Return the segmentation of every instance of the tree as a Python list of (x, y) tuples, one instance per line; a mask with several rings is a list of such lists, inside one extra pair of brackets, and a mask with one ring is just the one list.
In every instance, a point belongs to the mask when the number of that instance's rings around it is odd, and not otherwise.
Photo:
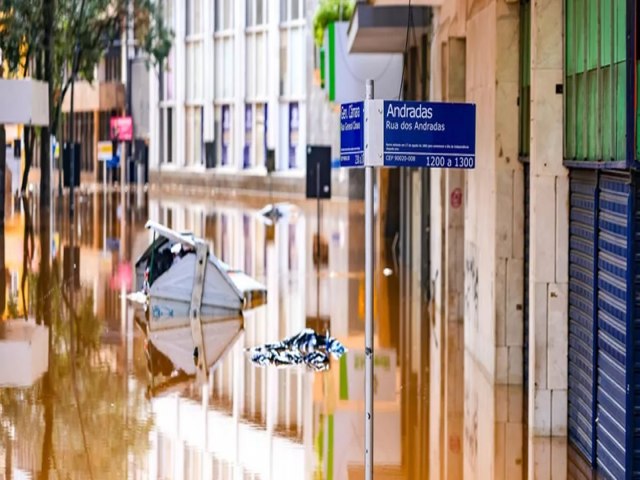
[[(172, 33), (165, 25), (157, 2), (150, 0), (0, 0), (0, 50), (7, 66), (7, 76), (29, 74), (34, 78), (47, 82), (49, 87), (50, 125), (41, 129), (41, 193), (48, 193), (50, 185), (50, 157), (49, 134), (58, 132), (62, 104), (73, 79), (77, 76), (90, 82), (94, 80), (95, 68), (106, 49), (119, 37), (119, 33), (124, 26), (130, 1), (132, 4), (137, 25), (135, 43), (140, 50), (147, 53), (149, 64), (159, 65), (165, 60), (171, 47)], [(28, 176), (32, 156), (34, 132), (29, 131), (29, 142), (25, 147), (27, 160), (24, 176)], [(23, 192), (27, 183), (23, 180)]]

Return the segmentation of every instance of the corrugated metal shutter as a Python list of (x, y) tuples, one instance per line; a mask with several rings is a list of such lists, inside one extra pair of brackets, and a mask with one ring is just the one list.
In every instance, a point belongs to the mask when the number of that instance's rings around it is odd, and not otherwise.
[(597, 170), (572, 170), (570, 176), (570, 216), (569, 271), (569, 397), (569, 440), (592, 465), (595, 452), (595, 426), (595, 396), (594, 383), (595, 367), (594, 342), (596, 323), (595, 313), (596, 271), (596, 228), (598, 204), (597, 191)]
[(627, 478), (629, 465), (626, 459), (627, 441), (627, 418), (633, 413), (627, 404), (627, 353), (627, 342), (630, 297), (629, 292), (630, 237), (631, 227), (629, 220), (631, 201), (631, 179), (627, 172), (615, 173), (601, 173), (599, 182), (598, 255), (598, 345), (597, 368), (597, 464), (599, 472), (609, 478)]

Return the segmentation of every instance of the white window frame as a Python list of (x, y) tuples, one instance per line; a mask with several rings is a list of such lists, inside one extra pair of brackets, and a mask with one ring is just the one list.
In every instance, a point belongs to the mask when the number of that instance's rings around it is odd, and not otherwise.
[[(236, 38), (234, 24), (235, 17), (236, 13), (235, 4), (237, 0), (214, 0), (213, 5), (213, 11), (214, 19), (212, 36), (213, 34), (214, 56), (215, 61), (214, 68), (214, 106), (233, 103), (236, 90), (234, 83), (235, 77), (234, 71), (227, 72), (222, 66), (224, 63), (224, 59), (219, 50), (227, 41), (230, 45), (229, 50), (235, 55)], [(224, 18), (227, 6), (231, 8), (231, 12), (229, 20), (229, 25), (219, 30), (215, 30), (216, 20), (216, 6), (221, 3), (221, 16)], [(219, 95), (220, 92), (224, 92), (227, 79), (230, 83), (229, 90), (226, 94)]]
[[(285, 26), (297, 24), (302, 23), (303, 25), (306, 21), (305, 0), (280, 0), (279, 12), (280, 18), (280, 25)], [(295, 3), (299, 4), (298, 5), (298, 11), (300, 15), (299, 17), (295, 19), (291, 17), (292, 10), (291, 6)], [(286, 10), (286, 18), (282, 18), (282, 2), (286, 2), (287, 7)]]
[[(280, 32), (280, 47), (282, 55), (282, 37), (286, 35), (286, 56), (285, 60), (287, 68), (283, 86), (282, 70), (283, 64), (281, 58), (280, 72), (278, 73), (279, 89), (279, 94), (282, 101), (290, 102), (292, 101), (303, 102), (306, 94), (306, 37), (307, 33), (306, 13), (304, 9), (305, 0), (279, 0), (282, 2), (287, 2), (287, 18), (280, 18), (279, 28)], [(294, 91), (292, 67), (295, 66), (300, 69), (299, 73), (302, 80), (301, 84)], [(304, 54), (302, 59), (296, 57), (293, 53), (291, 46), (298, 43), (298, 41), (303, 42), (298, 46), (303, 49)], [(291, 6), (294, 2), (298, 2), (300, 17), (295, 19), (291, 17)], [(279, 13), (282, 17), (282, 8)]]

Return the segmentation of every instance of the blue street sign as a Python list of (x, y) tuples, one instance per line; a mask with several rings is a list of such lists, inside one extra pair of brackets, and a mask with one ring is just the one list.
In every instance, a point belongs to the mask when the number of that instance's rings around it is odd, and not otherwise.
[(462, 168), (471, 169), (475, 167), (475, 125), (476, 109), (474, 104), (391, 101), (383, 101), (383, 166), (443, 168)]
[(120, 157), (119, 154), (114, 154), (111, 159), (107, 160), (106, 163), (107, 168), (111, 169), (120, 167), (119, 166)]
[(364, 166), (364, 102), (360, 101), (341, 105), (340, 134), (341, 141), (340, 146), (340, 166), (345, 167)]

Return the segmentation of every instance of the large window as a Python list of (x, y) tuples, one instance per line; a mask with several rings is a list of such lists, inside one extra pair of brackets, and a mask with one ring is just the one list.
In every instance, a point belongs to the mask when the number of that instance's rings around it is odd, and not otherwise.
[(202, 0), (185, 0), (185, 58), (186, 62), (185, 75), (186, 96), (185, 103), (185, 159), (187, 165), (203, 165), (203, 117), (202, 113), (203, 107), (204, 76), (203, 69), (204, 58), (203, 54), (204, 34), (202, 16)]
[(267, 94), (267, 85), (268, 71), (267, 58), (268, 54), (267, 45), (267, 23), (266, 0), (246, 0), (247, 4), (246, 49), (247, 98), (252, 100), (259, 99), (265, 99)]
[(305, 89), (305, 68), (306, 24), (304, 14), (304, 0), (280, 0), (280, 77), (280, 94), (285, 97), (300, 97), (304, 95)]
[(214, 36), (215, 50), (215, 67), (214, 71), (215, 79), (215, 96), (217, 101), (225, 100), (230, 101), (234, 93), (234, 71), (235, 63), (233, 19), (235, 2), (232, 0), (217, 0), (214, 2), (215, 28)]
[(188, 165), (203, 165), (203, 147), (202, 143), (203, 133), (203, 125), (202, 112), (203, 108), (200, 106), (192, 106), (185, 109), (185, 123), (186, 121), (185, 136), (186, 159)]
[[(160, 163), (168, 164), (173, 163), (175, 156), (175, 142), (176, 134), (175, 129), (176, 125), (174, 116), (175, 112), (175, 47), (172, 47), (164, 64), (161, 66), (159, 76), (159, 97), (160, 101), (159, 118), (159, 139)], [(162, 4), (162, 12), (166, 25), (170, 28), (175, 29), (174, 12), (174, 0), (163, 0)]]
[(285, 23), (297, 20), (304, 20), (304, 0), (280, 0), (280, 22)]
[(265, 119), (265, 104), (267, 100), (268, 58), (267, 5), (267, 0), (246, 0), (246, 83), (245, 132), (243, 163), (244, 168), (255, 166), (264, 166), (266, 154), (264, 141)]
[(626, 160), (626, 101), (626, 3), (621, 1), (596, 1), (566, 0), (565, 59), (566, 63), (565, 127), (565, 159), (572, 160), (604, 161)]
[(235, 2), (234, 0), (214, 0), (214, 27), (216, 32), (220, 32), (233, 29), (233, 9)]

